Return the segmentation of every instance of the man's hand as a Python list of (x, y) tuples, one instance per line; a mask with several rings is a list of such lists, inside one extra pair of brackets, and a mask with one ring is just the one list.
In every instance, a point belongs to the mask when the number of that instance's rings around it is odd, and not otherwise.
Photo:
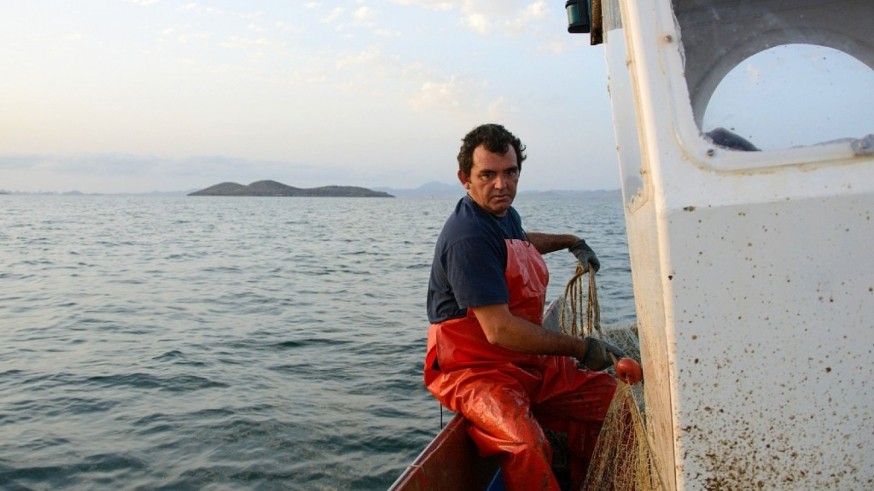
[(596, 273), (600, 268), (600, 263), (594, 251), (587, 245), (585, 241), (581, 239), (568, 249), (576, 257), (583, 268), (583, 272), (587, 273), (589, 270), (590, 265)]
[(578, 358), (578, 361), (591, 370), (596, 371), (601, 371), (610, 367), (613, 363), (610, 353), (618, 359), (625, 357), (624, 352), (618, 348), (604, 341), (591, 337), (585, 337), (586, 346), (586, 350), (582, 357)]

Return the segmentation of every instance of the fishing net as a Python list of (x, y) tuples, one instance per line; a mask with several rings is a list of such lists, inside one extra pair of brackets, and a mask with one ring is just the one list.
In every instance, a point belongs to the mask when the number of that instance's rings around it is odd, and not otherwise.
[[(659, 475), (646, 426), (642, 389), (642, 384), (630, 385), (619, 379), (618, 385), (604, 422), (582, 489), (588, 491), (626, 490), (653, 491), (666, 489)], [(579, 266), (567, 285), (559, 309), (559, 325), (563, 333), (579, 337), (594, 336), (616, 346), (623, 350), (627, 357), (640, 362), (640, 349), (636, 325), (624, 326), (602, 326), (600, 322), (600, 306), (597, 299), (597, 292), (594, 270), (587, 275)]]

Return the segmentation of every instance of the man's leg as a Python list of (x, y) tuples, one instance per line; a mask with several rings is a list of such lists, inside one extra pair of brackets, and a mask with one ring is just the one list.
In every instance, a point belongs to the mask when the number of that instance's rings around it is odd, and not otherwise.
[(462, 414), (472, 423), (468, 432), (476, 444), (481, 455), (486, 456), (498, 454), (501, 460), (503, 476), (506, 488), (511, 491), (559, 490), (558, 484), (551, 470), (551, 448), (540, 425), (531, 412), (528, 392), (519, 377), (526, 382), (531, 382), (531, 374), (509, 366), (505, 369), (464, 369), (442, 374), (429, 388), (449, 409)]
[(550, 357), (543, 369), (544, 379), (540, 391), (532, 395), (532, 408), (537, 419), (546, 429), (566, 433), (570, 458), (571, 483), (573, 489), (579, 489), (591, 460), (604, 419), (615, 392), (617, 381), (608, 373), (577, 369), (576, 364), (572, 359), (563, 357)]

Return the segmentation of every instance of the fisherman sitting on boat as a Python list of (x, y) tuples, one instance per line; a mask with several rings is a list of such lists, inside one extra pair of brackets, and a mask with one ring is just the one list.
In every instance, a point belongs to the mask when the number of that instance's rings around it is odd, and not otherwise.
[(614, 377), (601, 371), (613, 364), (610, 355), (623, 356), (620, 350), (592, 337), (582, 339), (546, 329), (541, 325), (549, 272), (541, 255), (564, 249), (573, 253), (585, 268), (599, 269), (600, 263), (591, 248), (576, 235), (527, 232), (522, 228), (520, 216), (512, 206), (526, 146), (500, 124), (484, 124), (465, 135), (458, 157), (458, 179), (468, 192), (445, 223), (437, 241), (429, 283), (427, 308), (430, 325), (425, 366), (425, 383), (430, 392), (446, 407), (470, 420), (469, 433), (482, 456), (499, 455), (506, 489), (515, 490), (560, 489), (551, 467), (552, 449), (543, 430), (566, 433), (571, 461), (570, 480), (574, 490), (580, 486), (616, 385)]

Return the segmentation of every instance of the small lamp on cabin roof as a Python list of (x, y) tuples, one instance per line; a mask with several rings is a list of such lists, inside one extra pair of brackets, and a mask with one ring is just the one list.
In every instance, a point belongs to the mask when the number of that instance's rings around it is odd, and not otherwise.
[(568, 18), (568, 33), (589, 33), (591, 29), (591, 24), (589, 0), (568, 0), (565, 5)]

